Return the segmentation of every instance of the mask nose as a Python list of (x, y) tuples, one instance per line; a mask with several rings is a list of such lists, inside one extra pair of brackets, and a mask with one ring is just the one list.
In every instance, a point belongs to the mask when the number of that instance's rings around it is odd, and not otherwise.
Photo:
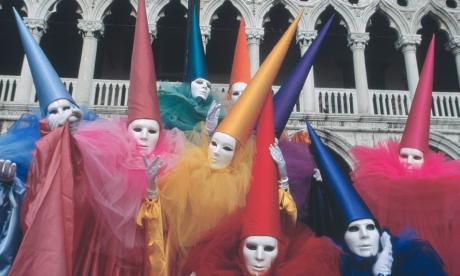
[(256, 260), (259, 261), (263, 261), (264, 257), (263, 259), (263, 248), (259, 247), (258, 247), (256, 251)]
[(143, 141), (147, 140), (147, 138), (148, 134), (146, 129), (143, 129), (141, 132), (141, 140), (145, 140)]
[(360, 237), (361, 239), (365, 239), (369, 238), (369, 234), (367, 229), (363, 228), (361, 228), (360, 231)]

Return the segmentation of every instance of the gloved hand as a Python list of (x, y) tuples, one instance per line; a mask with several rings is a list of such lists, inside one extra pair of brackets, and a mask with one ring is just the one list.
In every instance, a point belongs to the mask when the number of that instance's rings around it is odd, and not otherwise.
[(322, 176), (320, 170), (318, 168), (314, 168), (314, 173), (312, 177), (317, 181), (320, 182), (324, 181), (322, 180)]
[(149, 160), (144, 156), (143, 155), (143, 160), (146, 168), (147, 184), (147, 192), (149, 199), (154, 199), (157, 197), (157, 193), (158, 193), (156, 181), (157, 181), (157, 177), (161, 168), (163, 164), (163, 161), (158, 157), (160, 156), (155, 156), (150, 160)]
[(273, 160), (277, 165), (278, 170), (280, 179), (279, 178), (279, 183), (281, 188), (288, 189), (288, 179), (286, 163), (282, 153), (278, 145), (278, 140), (276, 140), (274, 144), (269, 145), (270, 154)]
[(13, 182), (16, 176), (16, 164), (9, 160), (6, 160), (0, 159), (0, 182), (9, 183)]
[(214, 100), (211, 105), (208, 111), (206, 119), (206, 127), (208, 135), (208, 136), (212, 136), (212, 135), (217, 127), (218, 123), (219, 116), (220, 114), (221, 104), (219, 104)]
[(72, 112), (70, 116), (68, 118), (70, 129), (72, 134), (74, 134), (77, 130), (81, 120), (82, 116), (83, 115), (81, 110), (77, 107), (73, 106), (72, 108)]
[(392, 248), (391, 239), (390, 235), (386, 232), (383, 232), (380, 238), (380, 242), (382, 246), (382, 250), (377, 256), (377, 260), (374, 264), (372, 269), (373, 273), (374, 276), (389, 275), (391, 275), (393, 259), (392, 254)]

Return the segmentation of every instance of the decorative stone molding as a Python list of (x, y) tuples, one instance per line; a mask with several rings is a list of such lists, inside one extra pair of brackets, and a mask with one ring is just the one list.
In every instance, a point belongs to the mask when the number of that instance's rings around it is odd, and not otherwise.
[(208, 42), (211, 38), (211, 26), (200, 26), (201, 36), (202, 34), (202, 39), (204, 46), (205, 48)]
[(41, 19), (37, 19), (25, 17), (23, 20), (25, 24), (34, 36), (36, 36), (40, 37), (45, 33), (48, 26), (45, 20)]
[(151, 40), (155, 39), (157, 36), (157, 29), (156, 24), (149, 24), (148, 27), (149, 33), (151, 37)]
[(460, 54), (460, 36), (456, 36), (449, 40), (447, 44), (446, 42), (446, 49), (451, 51), (454, 55), (456, 55)]
[(82, 20), (80, 19), (77, 25), (78, 29), (79, 29), (81, 34), (85, 37), (94, 37), (98, 38), (98, 37), (103, 35), (104, 29), (104, 25), (102, 21), (94, 21)]
[(416, 34), (416, 35), (401, 35), (395, 43), (395, 48), (398, 49), (402, 48), (401, 49), (403, 53), (407, 51), (415, 51), (420, 44), (421, 42), (421, 35)]
[(317, 36), (317, 32), (316, 30), (314, 31), (306, 31), (298, 32), (296, 35), (296, 40), (297, 44), (299, 44), (300, 48), (305, 47), (311, 46), (310, 45), (316, 37)]
[(264, 29), (262, 28), (246, 28), (245, 30), (247, 38), (247, 43), (250, 44), (256, 44), (260, 45), (261, 41), (263, 40), (264, 34)]
[(367, 44), (370, 38), (369, 33), (349, 33), (348, 36), (348, 45), (352, 50), (355, 49), (365, 49), (365, 47)]

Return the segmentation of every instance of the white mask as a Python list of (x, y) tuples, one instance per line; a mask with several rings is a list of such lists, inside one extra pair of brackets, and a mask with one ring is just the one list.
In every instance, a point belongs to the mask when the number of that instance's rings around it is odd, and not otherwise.
[(423, 165), (424, 161), (424, 156), (423, 152), (417, 149), (413, 148), (407, 148), (405, 147), (400, 149), (399, 158), (399, 159), (402, 163), (407, 165), (408, 168), (419, 168)]
[(129, 132), (133, 135), (137, 142), (143, 154), (149, 154), (156, 146), (159, 139), (160, 132), (160, 128), (159, 124), (156, 120), (148, 119), (136, 119), (131, 122), (128, 126)]
[(247, 84), (243, 82), (235, 82), (231, 87), (231, 100), (234, 105), (236, 101), (237, 101), (242, 94), (244, 90), (247, 86)]
[(191, 93), (193, 98), (201, 98), (205, 101), (207, 99), (210, 93), (211, 88), (211, 84), (208, 80), (201, 78), (197, 78), (191, 82)]
[(211, 169), (222, 169), (228, 166), (231, 162), (233, 158), (235, 152), (236, 144), (236, 140), (232, 137), (227, 134), (220, 132), (215, 132), (212, 137), (209, 145), (208, 146), (208, 157), (210, 164)]
[(250, 236), (245, 239), (243, 249), (243, 254), (247, 271), (252, 275), (261, 275), (267, 272), (276, 258), (278, 254), (278, 240), (270, 236)]
[[(51, 130), (53, 130), (65, 124), (67, 120), (72, 122), (79, 121), (81, 117), (81, 112), (78, 107), (77, 107), (68, 100), (66, 99), (60, 99), (50, 103), (47, 107), (47, 114), (48, 124)], [(80, 116), (76, 116), (75, 111), (79, 112)]]
[(371, 257), (377, 255), (379, 248), (380, 234), (373, 220), (371, 219), (360, 219), (350, 223), (345, 233), (344, 238), (347, 245), (351, 252), (361, 257)]

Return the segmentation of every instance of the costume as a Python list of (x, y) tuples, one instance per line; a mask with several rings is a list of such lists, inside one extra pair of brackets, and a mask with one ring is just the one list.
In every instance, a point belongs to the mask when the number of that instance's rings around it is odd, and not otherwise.
[(32, 151), (35, 147), (35, 142), (38, 138), (39, 134), (38, 125), (38, 119), (35, 115), (24, 114), (8, 129), (6, 133), (0, 136), (0, 159), (9, 160), (17, 164), (16, 177), (11, 183), (4, 183), (0, 182), (0, 227), (1, 231), (0, 248), (0, 275), (6, 276), (12, 264), (18, 248), (22, 235), (19, 219), (20, 210), (25, 191), (25, 184), (28, 169), (32, 159)]
[[(392, 231), (399, 232), (408, 227), (414, 227), (421, 239), (428, 240), (439, 253), (446, 264), (446, 268), (450, 275), (460, 275), (460, 268), (456, 252), (460, 242), (460, 208), (457, 203), (460, 193), (460, 174), (458, 161), (448, 161), (442, 153), (436, 153), (428, 148), (429, 124), (431, 109), (431, 99), (434, 53), (434, 38), (428, 50), (423, 68), (401, 142), (387, 141), (378, 144), (373, 148), (361, 146), (355, 147), (352, 152), (356, 165), (352, 177), (357, 189), (381, 223), (390, 227)], [(423, 153), (423, 164), (417, 168), (411, 168), (400, 160), (400, 151), (404, 148), (414, 148)]]
[(247, 197), (246, 209), (236, 211), (224, 221), (205, 235), (191, 252), (182, 275), (189, 275), (192, 271), (199, 275), (254, 275), (250, 263), (256, 263), (250, 252), (245, 254), (246, 238), (269, 237), (276, 240), (276, 255), (270, 264), (263, 263), (263, 258), (268, 257), (271, 253), (259, 256), (258, 274), (262, 275), (338, 275), (338, 250), (325, 238), (316, 239), (311, 231), (304, 227), (299, 228), (295, 227), (295, 222), (283, 220), (284, 209), (280, 211), (275, 163), (270, 157), (268, 148), (274, 141), (272, 99), (271, 95), (267, 95), (263, 111), (259, 119), (256, 142), (257, 146), (252, 172), (251, 187)]
[[(139, 214), (138, 221), (146, 227), (146, 232), (151, 233), (151, 239), (147, 238), (148, 264), (148, 270), (154, 275), (179, 275), (184, 259), (201, 234), (213, 227), (225, 216), (229, 214), (239, 206), (243, 206), (249, 181), (252, 151), (251, 141), (247, 142), (262, 107), (263, 102), (283, 59), (301, 17), (298, 17), (285, 34), (261, 67), (256, 75), (247, 88), (251, 93), (244, 94), (224, 120), (219, 125), (213, 137), (218, 133), (227, 137), (234, 142), (236, 150), (230, 164), (221, 168), (212, 168), (214, 162), (208, 158), (206, 153), (209, 147), (207, 142), (206, 131), (202, 131), (202, 138), (200, 147), (189, 143), (181, 160), (174, 170), (158, 180), (159, 194), (158, 198), (145, 200)], [(158, 245), (158, 239), (162, 239), (163, 245)], [(238, 120), (242, 115), (245, 120)], [(161, 256), (156, 258), (151, 256)]]
[[(347, 176), (343, 173), (330, 152), (321, 141), (312, 127), (308, 124), (308, 129), (316, 158), (324, 177), (322, 188), (327, 198), (328, 212), (333, 214), (331, 218), (335, 221), (334, 230), (327, 229), (337, 243), (342, 246), (344, 252), (341, 258), (341, 275), (374, 275), (378, 273), (396, 275), (446, 275), (441, 258), (429, 243), (418, 239), (413, 235), (408, 235), (402, 232), (399, 237), (390, 236), (386, 231), (380, 230), (379, 222), (373, 215), (352, 185)], [(362, 221), (366, 228), (358, 229)], [(370, 238), (377, 233), (377, 241)], [(334, 224), (328, 223), (329, 228)], [(375, 254), (371, 252), (375, 249)], [(355, 240), (358, 236), (359, 241)]]

